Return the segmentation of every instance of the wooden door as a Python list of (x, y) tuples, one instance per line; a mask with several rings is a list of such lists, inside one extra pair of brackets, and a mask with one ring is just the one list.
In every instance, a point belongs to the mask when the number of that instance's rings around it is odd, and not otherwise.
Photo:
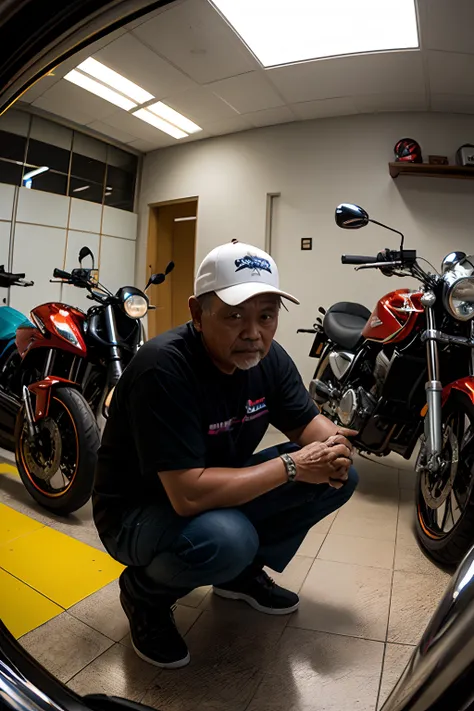
[(189, 320), (188, 300), (193, 291), (195, 263), (195, 243), (197, 199), (194, 199), (150, 207), (149, 230), (147, 252), (147, 276), (154, 272), (162, 271), (170, 260), (175, 262), (175, 268), (164, 284), (150, 287), (148, 294), (151, 304), (156, 305), (156, 310), (151, 310), (148, 315), (148, 334), (149, 338), (179, 325)]

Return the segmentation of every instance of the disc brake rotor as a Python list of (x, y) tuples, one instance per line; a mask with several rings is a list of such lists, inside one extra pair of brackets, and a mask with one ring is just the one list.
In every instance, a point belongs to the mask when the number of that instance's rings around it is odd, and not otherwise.
[(25, 437), (24, 444), (24, 455), (28, 469), (38, 479), (49, 482), (57, 472), (60, 465), (62, 452), (62, 442), (59, 429), (55, 421), (49, 418), (46, 418), (40, 422), (40, 432), (33, 443)]
[(433, 480), (433, 473), (425, 469), (421, 474), (421, 488), (424, 499), (429, 508), (433, 509), (437, 509), (446, 501), (452, 490), (455, 477), (457, 473), (459, 460), (459, 444), (456, 436), (453, 431), (451, 426), (446, 428), (444, 435), (443, 452), (446, 462)]

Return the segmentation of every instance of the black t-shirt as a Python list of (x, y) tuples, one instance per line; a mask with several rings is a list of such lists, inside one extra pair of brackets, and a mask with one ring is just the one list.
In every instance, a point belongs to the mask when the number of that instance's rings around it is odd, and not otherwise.
[(200, 334), (188, 323), (148, 341), (140, 350), (126, 369), (115, 390), (99, 453), (93, 501), (95, 522), (100, 532), (105, 532), (133, 506), (161, 501), (170, 504), (157, 473), (163, 471), (208, 467), (241, 467), (245, 465), (262, 439), (270, 423), (285, 433), (308, 424), (318, 412), (305, 387), (293, 361), (278, 343), (273, 342), (269, 354), (255, 367), (245, 371), (237, 370), (231, 375), (224, 374), (213, 364), (202, 343)]

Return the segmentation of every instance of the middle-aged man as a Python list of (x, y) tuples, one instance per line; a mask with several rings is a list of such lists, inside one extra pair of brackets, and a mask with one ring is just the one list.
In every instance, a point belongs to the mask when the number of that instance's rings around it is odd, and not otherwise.
[[(282, 298), (298, 303), (296, 298), (280, 290), (277, 267), (271, 256), (252, 246), (235, 241), (212, 250), (200, 265), (195, 282), (195, 295), (189, 299), (192, 321), (146, 342), (127, 368), (117, 385), (100, 449), (93, 503), (96, 527), (108, 552), (126, 567), (120, 578), (121, 602), (130, 622), (132, 643), (138, 655), (159, 667), (177, 668), (189, 663), (189, 652), (174, 623), (172, 605), (197, 586), (213, 585), (213, 592), (221, 597), (244, 601), (265, 614), (293, 613), (299, 605), (298, 595), (277, 585), (265, 572), (264, 566), (283, 572), (312, 526), (348, 501), (357, 484), (357, 474), (351, 466), (351, 446), (341, 430), (317, 411), (290, 356), (274, 340)], [(254, 454), (270, 423), (287, 436), (291, 442)]]

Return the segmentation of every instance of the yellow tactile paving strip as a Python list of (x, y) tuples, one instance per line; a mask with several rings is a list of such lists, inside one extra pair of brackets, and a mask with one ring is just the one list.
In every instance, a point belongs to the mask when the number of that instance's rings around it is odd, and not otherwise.
[(106, 554), (73, 538), (52, 529), (0, 503), (0, 617), (16, 637), (20, 636), (35, 628), (96, 591), (118, 577), (123, 567)]

